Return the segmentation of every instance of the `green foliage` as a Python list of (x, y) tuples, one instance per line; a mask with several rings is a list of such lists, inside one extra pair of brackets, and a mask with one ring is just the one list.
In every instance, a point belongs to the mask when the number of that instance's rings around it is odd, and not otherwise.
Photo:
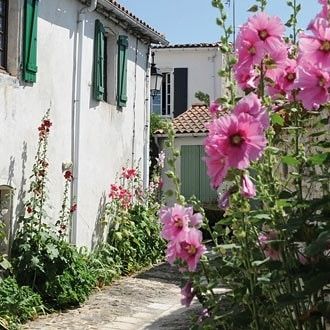
[(125, 213), (120, 213), (114, 218), (109, 231), (108, 242), (114, 249), (117, 260), (120, 264), (120, 269), (123, 274), (128, 274), (162, 260), (164, 248), (165, 247), (164, 242), (160, 237), (160, 227), (157, 215), (158, 208), (148, 208), (141, 204), (136, 204)]
[(28, 285), (41, 295), (44, 301), (48, 306), (56, 308), (63, 308), (71, 306), (75, 306), (85, 301), (96, 283), (96, 278), (90, 270), (90, 266), (88, 262), (88, 257), (83, 254), (78, 252), (77, 249), (68, 243), (50, 234), (48, 230), (44, 229), (38, 233), (19, 232), (16, 237), (12, 248), (14, 274), (21, 285)]
[(38, 294), (33, 292), (29, 287), (23, 286), (21, 288), (13, 277), (8, 277), (5, 279), (0, 281), (0, 326), (6, 329), (14, 329), (18, 328), (18, 324), (34, 318), (40, 313), (44, 311), (44, 307), (41, 298)]
[(195, 93), (195, 97), (200, 101), (204, 103), (205, 105), (209, 106), (210, 104), (210, 96), (207, 94), (201, 91), (199, 91)]
[(151, 135), (155, 133), (158, 130), (164, 129), (163, 128), (164, 125), (168, 120), (161, 116), (157, 114), (153, 113), (151, 113), (150, 120), (150, 133)]

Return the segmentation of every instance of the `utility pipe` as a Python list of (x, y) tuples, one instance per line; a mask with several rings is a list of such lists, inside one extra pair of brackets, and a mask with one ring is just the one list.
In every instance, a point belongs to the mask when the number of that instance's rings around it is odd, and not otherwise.
[[(73, 87), (72, 126), (71, 135), (71, 156), (73, 167), (73, 176), (74, 178), (71, 187), (71, 206), (75, 200), (78, 202), (79, 163), (79, 151), (80, 129), (81, 98), (82, 78), (83, 46), (85, 26), (85, 16), (93, 11), (97, 8), (98, 0), (92, 0), (89, 6), (83, 8), (78, 12), (77, 31), (75, 43), (74, 69), (73, 78), (74, 80)], [(70, 242), (77, 245), (77, 211), (72, 214), (70, 233)], [(77, 208), (79, 211), (79, 203)]]

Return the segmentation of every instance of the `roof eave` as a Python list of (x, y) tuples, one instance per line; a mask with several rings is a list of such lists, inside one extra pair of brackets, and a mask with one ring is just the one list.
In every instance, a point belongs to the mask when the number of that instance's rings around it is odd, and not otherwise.
[(124, 11), (119, 8), (108, 0), (98, 0), (98, 3), (104, 7), (109, 13), (113, 13), (116, 17), (118, 19), (126, 22), (129, 27), (145, 37), (151, 43), (155, 44), (168, 45), (169, 43), (165, 38), (165, 37), (159, 34), (155, 31), (149, 28), (143, 24), (137, 21)]

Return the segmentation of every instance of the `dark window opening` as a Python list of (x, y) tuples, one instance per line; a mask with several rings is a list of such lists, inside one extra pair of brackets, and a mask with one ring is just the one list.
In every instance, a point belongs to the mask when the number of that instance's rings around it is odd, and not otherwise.
[(6, 0), (0, 0), (0, 68), (2, 69), (6, 69), (7, 61), (7, 48), (8, 30), (7, 26), (8, 6), (8, 1)]

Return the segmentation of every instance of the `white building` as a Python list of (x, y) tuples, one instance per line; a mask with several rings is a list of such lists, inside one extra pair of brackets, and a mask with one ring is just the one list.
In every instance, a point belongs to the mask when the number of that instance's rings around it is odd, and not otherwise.
[[(168, 45), (153, 48), (155, 63), (163, 75), (162, 90), (152, 98), (152, 111), (163, 116), (172, 117), (176, 135), (175, 146), (180, 152), (180, 156), (176, 162), (176, 172), (181, 181), (181, 194), (188, 198), (194, 195), (205, 204), (212, 204), (216, 202), (217, 193), (210, 187), (209, 179), (206, 173), (206, 167), (203, 159), (204, 155), (203, 143), (208, 131), (205, 124), (211, 120), (208, 107), (204, 105), (195, 97), (195, 93), (199, 91), (209, 95), (210, 101), (215, 100), (221, 96), (223, 91), (223, 82), (218, 73), (223, 63), (223, 56), (219, 49), (218, 43), (211, 44), (207, 43), (200, 44)], [(162, 150), (166, 137), (160, 131), (155, 137), (156, 142)], [(171, 181), (164, 174), (164, 191), (174, 188)]]
[(62, 162), (72, 161), (74, 178), (71, 199), (77, 201), (77, 211), (74, 216), (71, 241), (78, 245), (92, 246), (95, 241), (95, 225), (99, 211), (105, 201), (110, 186), (123, 165), (139, 164), (146, 184), (148, 179), (149, 93), (150, 44), (168, 44), (164, 37), (113, 0), (0, 0), (0, 151), (0, 194), (13, 188), (12, 212), (8, 211), (6, 218), (11, 226), (22, 210), (36, 151), (38, 136), (37, 128), (46, 110), (50, 107), (50, 118), (53, 124), (49, 140), (49, 190), (51, 205), (47, 212), (51, 219), (57, 220), (62, 198), (63, 188)]
[(176, 117), (185, 111), (194, 104), (200, 102), (195, 96), (196, 92), (201, 91), (209, 95), (211, 101), (219, 97), (222, 93), (222, 82), (218, 72), (222, 65), (223, 57), (219, 49), (219, 43), (203, 43), (199, 44), (190, 44), (168, 45), (153, 47), (154, 59), (157, 66), (163, 75), (162, 88), (161, 92), (152, 99), (152, 111), (161, 115), (166, 116)]

